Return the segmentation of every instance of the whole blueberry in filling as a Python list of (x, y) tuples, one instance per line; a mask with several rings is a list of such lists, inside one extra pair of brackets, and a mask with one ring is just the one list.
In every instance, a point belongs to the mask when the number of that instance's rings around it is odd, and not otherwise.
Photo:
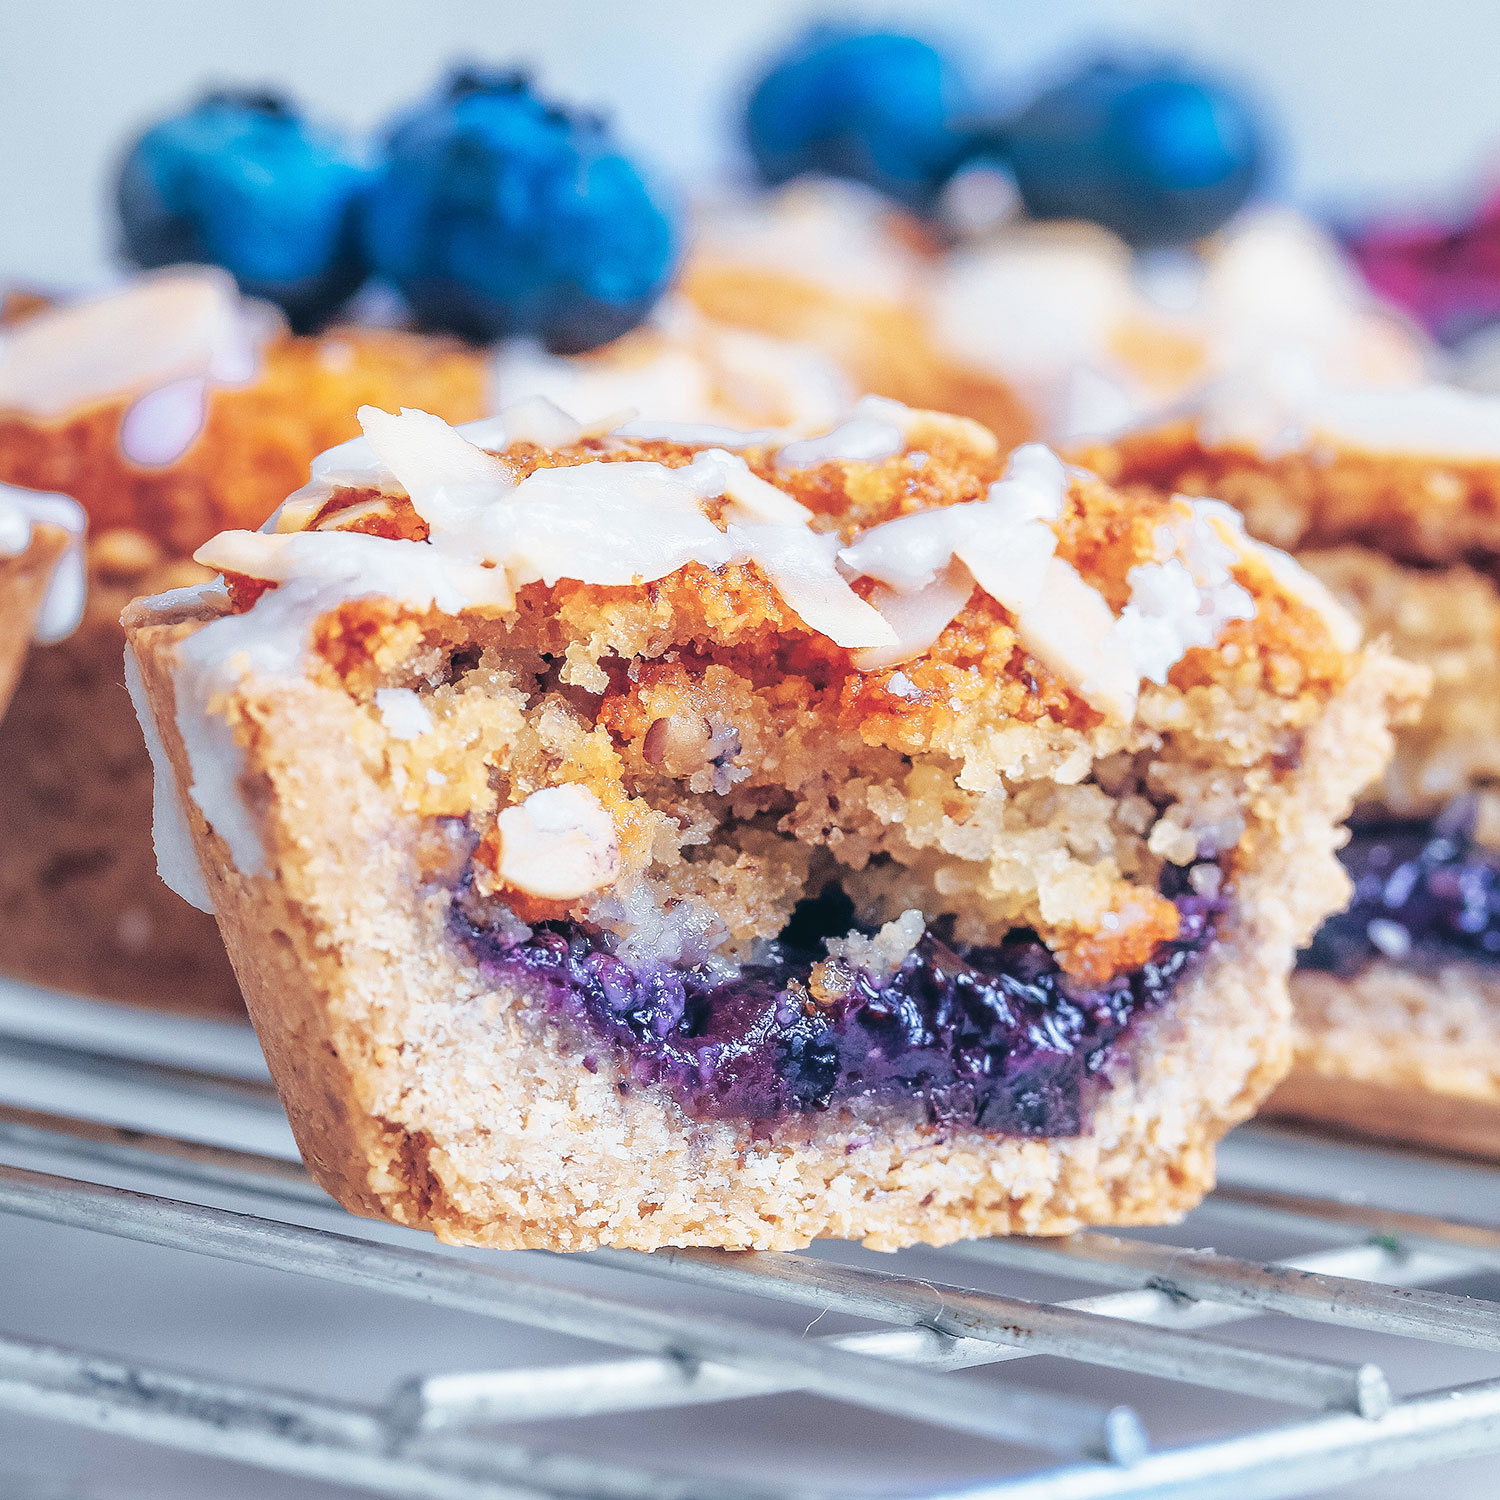
[(1326, 922), (1300, 960), (1301, 966), (1351, 976), (1375, 960), (1386, 959), (1417, 967), (1451, 961), (1500, 962), (1500, 852), (1477, 844), (1473, 836), (1475, 809), (1472, 800), (1464, 799), (1435, 820), (1369, 823), (1357, 828), (1341, 856), (1356, 889), (1349, 908)]
[(618, 1058), (623, 1087), (660, 1086), (695, 1117), (763, 1121), (858, 1100), (915, 1112), (929, 1120), (1018, 1136), (1067, 1136), (1084, 1130), (1091, 1091), (1101, 1084), (1112, 1050), (1135, 1016), (1165, 1004), (1211, 942), (1221, 904), (1189, 893), (1176, 895), (1182, 930), (1143, 966), (1094, 989), (1071, 982), (1034, 934), (1014, 931), (996, 946), (962, 946), (929, 929), (890, 976), (824, 960), (827, 938), (847, 936), (854, 927), (852, 904), (835, 886), (815, 900), (801, 902), (778, 941), (730, 980), (705, 967), (632, 966), (610, 951), (604, 940), (573, 923), (545, 924), (521, 942), (477, 923), (460, 901), (452, 906), (454, 932), (492, 979), (531, 981), (551, 1016), (579, 1027), (588, 1042), (607, 1044)]

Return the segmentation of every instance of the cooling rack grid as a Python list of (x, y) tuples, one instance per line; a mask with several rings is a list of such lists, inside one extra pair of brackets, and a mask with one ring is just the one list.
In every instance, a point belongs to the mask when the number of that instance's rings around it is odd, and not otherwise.
[[(558, 1347), (589, 1356), (412, 1372), (375, 1401), (243, 1379), (216, 1366), (211, 1348), (193, 1370), (0, 1332), (0, 1411), (372, 1493), (451, 1500), (581, 1496), (621, 1500), (748, 1500), (864, 1493), (817, 1480), (801, 1486), (757, 1465), (705, 1470), (668, 1435), (652, 1449), (649, 1423), (686, 1409), (710, 1412), (756, 1412), (765, 1444), (777, 1444), (776, 1406), (756, 1399), (788, 1392), (827, 1404), (830, 1443), (849, 1409), (993, 1444), (994, 1469), (950, 1483), (881, 1490), (931, 1500), (1093, 1500), (1129, 1496), (1257, 1498), (1318, 1493), (1360, 1478), (1500, 1450), (1500, 1299), (1500, 1231), (1447, 1213), (1264, 1183), (1281, 1159), (1297, 1161), (1301, 1180), (1340, 1181), (1347, 1147), (1258, 1125), (1230, 1145), (1226, 1182), (1173, 1238), (1084, 1233), (1060, 1240), (987, 1240), (881, 1258), (833, 1245), (806, 1253), (606, 1252), (571, 1257), (461, 1253), (338, 1213), (287, 1154), (280, 1115), (248, 1030), (130, 1013), (11, 986), (0, 994), (0, 1214), (343, 1286), (558, 1337)], [(1414, 1348), (1489, 1356), (1494, 1378), (1411, 1388)], [(1158, 1438), (1135, 1396), (1163, 1381), (1194, 1397), (1198, 1431)], [(647, 1451), (617, 1457), (582, 1440), (602, 1420), (635, 1413)], [(1361, 1160), (1423, 1182), (1429, 1159), (1365, 1148)], [(1228, 1241), (1272, 1248), (1268, 1259), (1208, 1249)], [(1483, 1184), (1500, 1175), (1436, 1164), (1431, 1169)], [(24, 1264), (0, 1298), (24, 1296)]]

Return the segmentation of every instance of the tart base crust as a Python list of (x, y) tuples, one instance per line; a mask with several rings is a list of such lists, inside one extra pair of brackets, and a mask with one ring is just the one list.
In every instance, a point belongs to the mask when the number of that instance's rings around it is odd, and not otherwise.
[[(529, 1020), (514, 989), (491, 987), (443, 936), (445, 895), (422, 896), (413, 879), (412, 824), (372, 772), (379, 757), (349, 696), (328, 686), (243, 681), (225, 708), (247, 758), (241, 780), (260, 810), (271, 878), (241, 874), (194, 805), (186, 809), (231, 956), (306, 1163), (319, 1182), (351, 1211), (428, 1229), (450, 1243), (555, 1250), (683, 1245), (792, 1249), (823, 1235), (858, 1239), (878, 1250), (999, 1233), (1057, 1234), (1088, 1224), (1157, 1224), (1181, 1216), (1212, 1186), (1214, 1143), (1259, 1105), (1290, 1064), (1290, 1012), (1285, 978), (1295, 949), (1348, 892), (1334, 853), (1338, 820), (1389, 755), (1388, 711), (1411, 691), (1408, 668), (1372, 653), (1311, 729), (1301, 762), (1259, 800), (1237, 884), (1237, 919), (1169, 1008), (1141, 1025), (1082, 1137), (1029, 1141), (858, 1115), (849, 1107), (783, 1119), (769, 1130), (738, 1122), (692, 1121), (648, 1090), (622, 1096), (608, 1062), (592, 1073), (561, 1031)], [(206, 616), (168, 620), (138, 608), (125, 618), (180, 786), (187, 766), (172, 707), (174, 645)]]
[(123, 679), (124, 635), (116, 623), (91, 613), (73, 637), (31, 651), (9, 712), (0, 726), (0, 764), (6, 768), (7, 788), (0, 800), (0, 969), (40, 986), (188, 1013), (243, 1016), (243, 1003), (212, 916), (190, 907), (163, 884), (157, 875), (151, 815), (153, 772)]
[(26, 550), (14, 556), (0, 557), (0, 713), (2, 717), (16, 689), (30, 645), (34, 623), (43, 602), (53, 570), (68, 545), (68, 536), (59, 526), (37, 525)]
[(1488, 975), (1471, 965), (1454, 964), (1427, 975), (1390, 963), (1374, 963), (1352, 979), (1307, 970), (1294, 975), (1291, 985), (1296, 1013), (1296, 1059), (1293, 1072), (1269, 1100), (1264, 1113), (1315, 1122), (1373, 1138), (1425, 1144), (1483, 1157), (1500, 1158), (1500, 974)]

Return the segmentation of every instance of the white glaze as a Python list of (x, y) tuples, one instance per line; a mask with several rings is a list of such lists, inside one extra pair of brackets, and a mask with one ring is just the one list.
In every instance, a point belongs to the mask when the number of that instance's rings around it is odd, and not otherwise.
[[(892, 665), (928, 648), (979, 585), (1013, 614), (1022, 644), (1102, 712), (1128, 721), (1142, 678), (1160, 681), (1186, 650), (1211, 643), (1227, 620), (1253, 614), (1253, 603), (1228, 572), (1240, 546), (1208, 506), (1183, 501), (1178, 519), (1160, 528), (1160, 557), (1133, 570), (1131, 603), (1116, 621), (1101, 595), (1054, 554), (1070, 476), (1056, 455), (1040, 445), (1023, 446), (983, 500), (914, 514), (872, 528), (841, 548), (837, 535), (815, 531), (811, 513), (724, 448), (702, 449), (685, 468), (628, 460), (539, 469), (520, 481), (510, 465), (429, 414), (407, 411), (396, 417), (366, 407), (364, 446), (346, 445), (314, 468), (402, 489), (430, 530), (427, 541), (403, 541), (335, 529), (222, 533), (195, 555), (208, 565), (281, 584), (245, 612), (211, 621), (184, 641), (177, 681), (178, 720), (193, 772), (192, 795), (243, 871), (265, 868), (253, 819), (237, 794), (242, 760), (232, 732), (211, 706), (248, 671), (280, 678), (297, 676), (312, 622), (344, 600), (375, 594), (443, 613), (510, 610), (516, 588), (568, 578), (599, 586), (628, 586), (661, 579), (688, 565), (753, 564), (809, 629), (853, 651), (861, 669)], [(383, 689), (376, 706), (391, 733), (401, 739), (431, 726), (416, 695)], [(922, 418), (888, 402), (857, 417), (898, 433), (922, 431)], [(503, 442), (505, 424), (491, 419), (472, 434)], [(849, 585), (861, 575), (878, 583), (868, 602)], [(705, 507), (716, 501), (723, 530)]]
[(643, 441), (663, 441), (695, 446), (707, 444), (731, 450), (770, 445), (784, 436), (778, 429), (760, 429), (742, 430), (705, 422), (664, 421), (633, 418), (612, 429), (615, 436)]
[(1328, 384), (1310, 361), (1286, 353), (1209, 387), (1195, 405), (1201, 439), (1210, 446), (1245, 446), (1266, 457), (1322, 447), (1382, 455), (1483, 462), (1500, 459), (1500, 398), (1438, 383), (1379, 386), (1335, 386)]
[(261, 345), (276, 325), (271, 310), (242, 298), (228, 274), (210, 267), (181, 267), (135, 276), (122, 287), (36, 314), (0, 333), (0, 409), (15, 409), (42, 420), (54, 420), (107, 399), (152, 392), (181, 381), (197, 378), (217, 385), (241, 385), (255, 378)]
[(1202, 330), (1211, 375), (1231, 374), (1292, 352), (1317, 372), (1319, 379), (1332, 384), (1409, 384), (1424, 379), (1428, 351), (1413, 329), (1380, 308), (1331, 238), (1305, 218), (1286, 208), (1264, 208), (1242, 215), (1204, 266), (1199, 294), (1193, 312)]
[(85, 551), (86, 517), (81, 507), (68, 496), (0, 484), (0, 557), (20, 555), (30, 547), (35, 524), (50, 524), (67, 532), (69, 540), (65, 550), (54, 567), (32, 630), (35, 640), (47, 644), (63, 639), (79, 625), (85, 607), (87, 582)]
[(909, 409), (885, 398), (867, 396), (858, 401), (843, 421), (824, 434), (786, 444), (780, 448), (776, 461), (778, 469), (806, 468), (833, 461), (855, 461), (878, 462), (900, 453), (906, 446), (905, 417)]
[[(680, 424), (718, 426), (731, 433), (769, 426), (803, 432), (828, 427), (850, 405), (855, 393), (841, 369), (813, 346), (708, 321), (680, 298), (659, 309), (649, 325), (594, 353), (568, 358), (551, 355), (532, 340), (511, 340), (496, 347), (490, 370), (490, 402), (502, 411), (529, 397), (542, 396), (589, 425), (617, 425), (623, 412), (649, 412), (653, 429)], [(723, 446), (745, 446), (732, 438)]]
[[(956, 559), (937, 572), (926, 585), (903, 591), (879, 584), (870, 594), (869, 602), (891, 628), (896, 638), (893, 645), (863, 649), (854, 653), (854, 664), (862, 671), (873, 671), (908, 661), (926, 652), (967, 604), (976, 585), (972, 573)], [(910, 684), (904, 674), (896, 674), (890, 681), (893, 685), (898, 677)]]
[(891, 204), (875, 191), (847, 182), (823, 178), (802, 178), (772, 197), (745, 204), (703, 209), (696, 218), (693, 255), (709, 267), (743, 266), (752, 271), (767, 271), (844, 296), (901, 304), (913, 295), (922, 273), (920, 258), (890, 231)]
[(1428, 349), (1414, 329), (1377, 305), (1328, 236), (1289, 210), (1278, 209), (1247, 213), (1223, 235), (1204, 260), (1182, 255), (1149, 257), (1133, 263), (1123, 244), (1103, 231), (1080, 226), (1033, 225), (1007, 230), (949, 256), (933, 277), (925, 308), (933, 338), (958, 362), (998, 376), (1018, 391), (1050, 438), (1104, 437), (1160, 413), (1209, 382), (1250, 379), (1263, 364), (1289, 360), (1303, 365), (1322, 386), (1409, 385), (1424, 379)]
[(201, 431), (206, 418), (209, 389), (207, 378), (200, 376), (188, 376), (147, 392), (133, 403), (122, 420), (119, 436), (121, 452), (131, 462), (142, 467), (165, 467), (183, 456)]
[(124, 658), (125, 682), (151, 758), (153, 773), (153, 840), (160, 879), (177, 895), (202, 912), (213, 913), (213, 903), (198, 860), (173, 769), (144, 688), (139, 662), (133, 648), (127, 643)]
[(1172, 667), (1192, 648), (1213, 646), (1230, 620), (1253, 618), (1257, 609), (1250, 594), (1233, 579), (1231, 570), (1240, 554), (1224, 541), (1207, 516), (1190, 501), (1178, 502), (1194, 508), (1191, 518), (1181, 525), (1161, 527), (1158, 536), (1160, 559), (1136, 565), (1126, 577), (1132, 593), (1114, 628), (1141, 679), (1164, 684)]
[(1031, 226), (1001, 233), (985, 243), (959, 250), (947, 258), (934, 277), (928, 295), (927, 320), (936, 342), (961, 364), (996, 375), (1012, 386), (1039, 417), (1045, 432), (1055, 437), (1089, 434), (1095, 416), (1075, 386), (1079, 371), (1089, 371), (1117, 398), (1108, 417), (1136, 416), (1148, 408), (1150, 396), (1138, 377), (1114, 352), (1118, 332), (1142, 315), (1142, 299), (1133, 282), (1130, 258), (1123, 244), (1105, 232), (1070, 226)]
[(1247, 535), (1242, 514), (1224, 502), (1208, 499), (1196, 499), (1191, 502), (1197, 514), (1213, 524), (1222, 540), (1243, 557), (1260, 562), (1283, 590), (1315, 612), (1322, 620), (1336, 646), (1342, 651), (1354, 651), (1360, 644), (1364, 633), (1360, 623), (1323, 582), (1287, 552)]
[[(852, 572), (876, 578), (886, 589), (873, 603), (888, 618), (908, 656), (925, 650), (964, 604), (974, 582), (1018, 617), (1035, 603), (1056, 547), (1056, 535), (1049, 523), (1060, 515), (1069, 479), (1059, 459), (1041, 444), (1028, 444), (1011, 455), (1004, 478), (990, 485), (986, 500), (913, 513), (869, 529), (841, 552), (840, 560)], [(863, 655), (859, 663), (888, 665), (907, 658), (884, 652)], [(949, 571), (955, 560), (964, 567), (961, 575)], [(953, 612), (941, 620), (941, 610), (950, 604)]]
[(1128, 723), (1134, 715), (1141, 677), (1124, 641), (1116, 634), (1116, 621), (1101, 594), (1084, 581), (1072, 566), (1055, 556), (1048, 563), (1040, 589), (1028, 609), (1016, 621), (1017, 634), (1024, 648), (1101, 712), (1114, 719)]

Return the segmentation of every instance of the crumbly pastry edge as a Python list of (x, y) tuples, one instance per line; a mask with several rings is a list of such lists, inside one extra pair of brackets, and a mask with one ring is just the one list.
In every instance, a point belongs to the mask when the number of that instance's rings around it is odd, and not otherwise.
[(1461, 962), (1422, 972), (1395, 962), (1377, 961), (1350, 978), (1320, 971), (1300, 971), (1292, 977), (1295, 1055), (1293, 1071), (1267, 1102), (1267, 1114), (1298, 1119), (1373, 1138), (1426, 1144), (1469, 1154), (1500, 1159), (1500, 980)]
[[(735, 1123), (689, 1121), (647, 1090), (622, 1101), (606, 1067), (592, 1074), (555, 1034), (524, 1028), (510, 997), (486, 988), (471, 966), (421, 947), (435, 927), (416, 909), (389, 804), (352, 755), (318, 754), (315, 747), (348, 744), (347, 697), (312, 684), (240, 686), (233, 707), (248, 754), (244, 784), (260, 801), (276, 876), (244, 877), (189, 799), (186, 809), (224, 935), (303, 1156), (315, 1178), (351, 1211), (428, 1229), (451, 1243), (564, 1250), (693, 1244), (788, 1249), (822, 1236), (857, 1238), (880, 1250), (994, 1233), (1063, 1233), (1084, 1224), (1165, 1223), (1183, 1214), (1212, 1186), (1215, 1142), (1257, 1107), (1290, 1065), (1288, 973), (1295, 949), (1348, 892), (1334, 855), (1338, 821), (1389, 754), (1388, 709), (1411, 694), (1411, 669), (1373, 650), (1312, 728), (1301, 766), (1259, 805), (1253, 865), (1239, 878), (1237, 924), (1165, 1011), (1141, 1024), (1087, 1135), (1027, 1141), (909, 1123), (864, 1126), (837, 1112), (782, 1121), (768, 1134)], [(173, 712), (175, 645), (196, 622), (165, 623), (141, 609), (125, 620), (181, 788), (187, 767)]]
[(4, 713), (17, 686), (32, 638), (34, 625), (45, 598), (53, 571), (70, 543), (69, 534), (58, 526), (39, 524), (34, 528), (30, 542), (25, 550), (13, 556), (0, 556), (0, 714)]

